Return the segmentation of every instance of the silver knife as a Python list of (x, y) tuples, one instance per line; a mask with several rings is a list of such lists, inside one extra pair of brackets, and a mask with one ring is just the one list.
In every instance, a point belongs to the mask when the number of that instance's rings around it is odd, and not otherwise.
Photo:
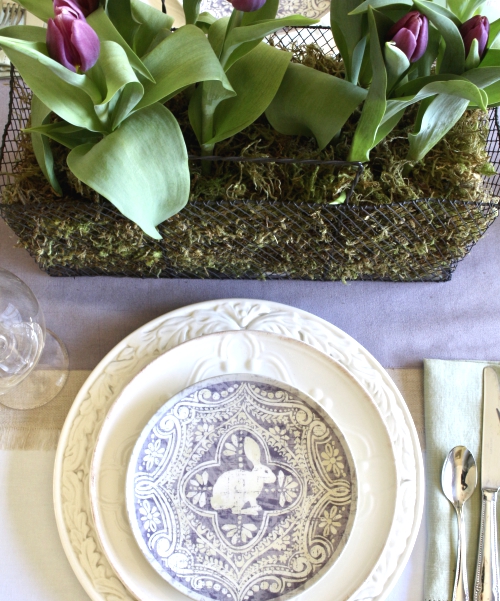
[(494, 368), (486, 367), (483, 372), (483, 421), (481, 469), (482, 506), (479, 545), (474, 592), (474, 601), (500, 601), (496, 511), (497, 492), (500, 486), (500, 388), (498, 378)]

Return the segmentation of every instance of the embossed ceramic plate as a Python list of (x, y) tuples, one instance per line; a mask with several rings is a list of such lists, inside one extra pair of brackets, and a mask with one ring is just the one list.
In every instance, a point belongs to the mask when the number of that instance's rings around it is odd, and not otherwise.
[[(171, 398), (187, 387), (213, 376), (234, 373), (258, 373), (292, 385), (310, 396), (333, 418), (348, 442), (357, 469), (358, 503), (355, 522), (345, 549), (335, 563), (310, 591), (306, 590), (301, 597), (311, 594), (314, 601), (345, 601), (361, 588), (387, 544), (398, 508), (397, 468), (394, 449), (385, 423), (372, 399), (350, 374), (337, 361), (308, 345), (286, 337), (255, 331), (233, 331), (203, 336), (176, 346), (143, 369), (120, 394), (109, 411), (99, 434), (91, 467), (91, 502), (98, 538), (108, 560), (123, 583), (141, 601), (185, 600), (185, 596), (163, 579), (150, 565), (134, 540), (125, 509), (124, 497), (126, 473), (132, 450), (140, 434), (151, 418), (164, 404), (166, 398)], [(411, 494), (411, 484), (407, 490)]]
[[(241, 369), (231, 353), (213, 359), (211, 366), (202, 365), (198, 368), (183, 342), (194, 339), (207, 340), (212, 332), (245, 331), (273, 332), (305, 343), (323, 359), (316, 362), (314, 377), (332, 363), (343, 367), (347, 377), (336, 383), (347, 391), (356, 379), (370, 394), (375, 406), (367, 405), (356, 421), (348, 426), (353, 407), (334, 403), (328, 389), (323, 403), (320, 390), (303, 389), (328, 411), (335, 410), (335, 420), (348, 440), (356, 464), (360, 494), (355, 524), (345, 549), (330, 570), (311, 589), (311, 601), (383, 599), (400, 576), (410, 556), (420, 526), (424, 487), (422, 458), (417, 435), (411, 416), (397, 388), (381, 365), (355, 340), (331, 324), (307, 312), (278, 303), (251, 299), (226, 299), (209, 301), (181, 308), (159, 317), (128, 336), (111, 351), (93, 371), (75, 399), (60, 437), (54, 472), (54, 500), (56, 521), (65, 553), (78, 579), (93, 601), (127, 601), (136, 599), (117, 575), (118, 564), (112, 566), (109, 557), (117, 540), (119, 554), (112, 559), (122, 561), (134, 576), (138, 576), (149, 601), (182, 601), (185, 596), (165, 582), (149, 565), (133, 540), (123, 501), (125, 470), (133, 445), (149, 418), (162, 404), (166, 394), (173, 395), (192, 383), (217, 374), (216, 365), (222, 366), (225, 372), (251, 371), (289, 382), (298, 387), (298, 380), (308, 368), (276, 361), (284, 356), (269, 348), (263, 362), (254, 354)], [(161, 391), (161, 399), (155, 397), (153, 386), (142, 404), (122, 406), (122, 411), (109, 411), (125, 387), (154, 359), (169, 350), (190, 361), (191, 379), (168, 363), (170, 379)], [(91, 460), (99, 433), (109, 443), (95, 449), (101, 465), (99, 480), (100, 537), (92, 513), (89, 492)], [(385, 541), (375, 546), (365, 542), (378, 529), (386, 530)], [(367, 568), (362, 574), (352, 567), (359, 563)], [(309, 601), (309, 590), (300, 595), (301, 601)], [(391, 450), (392, 462), (388, 462), (387, 447)], [(387, 442), (381, 445), (379, 435)], [(364, 529), (359, 535), (358, 524)]]
[[(146, 558), (161, 576), (185, 594), (200, 601), (267, 601), (288, 598), (310, 586), (332, 565), (347, 541), (354, 519), (357, 494), (354, 464), (347, 444), (330, 416), (308, 396), (296, 389), (272, 379), (250, 374), (229, 374), (202, 381), (175, 395), (151, 419), (140, 435), (131, 456), (126, 483), (127, 507), (133, 534)], [(153, 362), (139, 378), (164, 378), (164, 373)]]

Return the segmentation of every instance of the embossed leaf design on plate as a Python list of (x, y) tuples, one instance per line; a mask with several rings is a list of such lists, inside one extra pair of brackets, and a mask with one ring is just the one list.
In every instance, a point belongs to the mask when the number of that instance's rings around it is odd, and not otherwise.
[(352, 374), (371, 395), (390, 434), (400, 485), (391, 533), (379, 557), (371, 568), (370, 574), (352, 597), (350, 601), (360, 601), (384, 597), (406, 565), (419, 529), (423, 505), (424, 476), (420, 449), (414, 425), (402, 398), (391, 379), (369, 352), (343, 331), (315, 315), (280, 303), (251, 299), (224, 299), (204, 302), (180, 308), (156, 319), (129, 335), (112, 350), (95, 369), (76, 397), (62, 431), (56, 456), (54, 476), (54, 499), (56, 522), (65, 553), (78, 579), (93, 601), (134, 601), (132, 597), (117, 577), (104, 552), (95, 528), (88, 492), (91, 460), (96, 440), (108, 411), (128, 383), (155, 358), (183, 342), (214, 332), (254, 330), (279, 334), (308, 344), (336, 360)]

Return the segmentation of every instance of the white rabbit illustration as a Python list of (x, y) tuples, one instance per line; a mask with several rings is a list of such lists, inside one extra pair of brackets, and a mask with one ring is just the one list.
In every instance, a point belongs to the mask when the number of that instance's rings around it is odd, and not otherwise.
[[(259, 445), (250, 437), (246, 437), (244, 441), (244, 451), (247, 458), (253, 465), (253, 471), (239, 469), (231, 470), (220, 475), (213, 488), (213, 495), (211, 499), (212, 508), (216, 510), (223, 509), (231, 509), (233, 514), (243, 514), (256, 515), (261, 509), (257, 502), (257, 498), (260, 494), (265, 483), (272, 483), (276, 481), (276, 477), (268, 466), (261, 464), (261, 453)], [(247, 503), (251, 504), (248, 508), (242, 509)]]

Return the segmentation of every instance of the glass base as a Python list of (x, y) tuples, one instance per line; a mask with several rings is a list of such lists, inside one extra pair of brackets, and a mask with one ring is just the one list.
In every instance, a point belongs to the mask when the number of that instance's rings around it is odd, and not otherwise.
[(53, 332), (46, 330), (46, 336), (44, 348), (37, 364), (30, 374), (19, 384), (4, 394), (0, 395), (0, 404), (15, 409), (23, 410), (36, 408), (44, 405), (54, 399), (62, 389), (67, 381), (69, 360), (67, 350), (64, 344)]

